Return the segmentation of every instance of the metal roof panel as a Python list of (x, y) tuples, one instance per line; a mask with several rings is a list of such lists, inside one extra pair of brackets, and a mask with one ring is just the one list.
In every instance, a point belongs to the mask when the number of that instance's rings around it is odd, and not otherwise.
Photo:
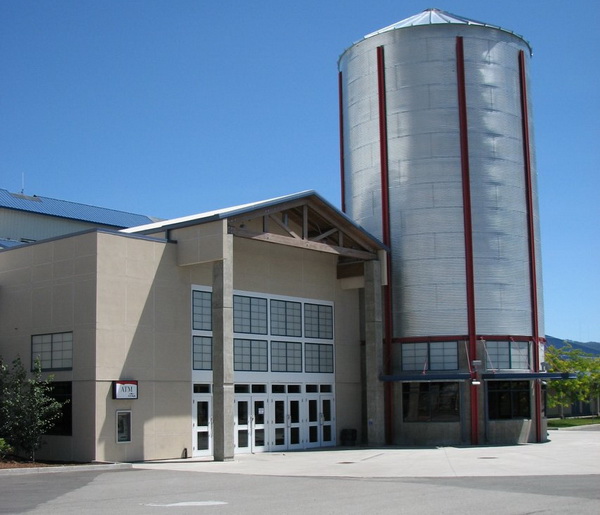
[(34, 195), (30, 196), (22, 194), (12, 193), (0, 187), (0, 208), (4, 208), (74, 220), (83, 221), (120, 228), (136, 226), (156, 221), (156, 219), (148, 216), (110, 209)]

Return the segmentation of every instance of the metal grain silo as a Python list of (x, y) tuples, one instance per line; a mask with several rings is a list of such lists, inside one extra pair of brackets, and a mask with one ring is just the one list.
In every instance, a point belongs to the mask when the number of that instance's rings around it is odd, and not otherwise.
[[(388, 356), (387, 374), (398, 372), (397, 344), (453, 341), (465, 349), (464, 367), (476, 360), (485, 360), (482, 341), (529, 342), (530, 372), (539, 370), (539, 346), (543, 336), (540, 252), (535, 159), (528, 82), (529, 44), (516, 33), (431, 8), (424, 12), (373, 33), (348, 48), (339, 59), (343, 211), (391, 247), (388, 295), (386, 304)], [(477, 397), (473, 391), (471, 418), (477, 419)], [(477, 423), (472, 420), (472, 431), (477, 432)]]

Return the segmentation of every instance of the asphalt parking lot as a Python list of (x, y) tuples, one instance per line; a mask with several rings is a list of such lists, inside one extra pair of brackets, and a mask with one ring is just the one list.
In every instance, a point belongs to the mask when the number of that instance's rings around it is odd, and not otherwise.
[(431, 448), (352, 448), (301, 452), (242, 455), (229, 462), (220, 463), (204, 460), (174, 460), (105, 466), (66, 468), (59, 472), (0, 473), (0, 513), (67, 514), (125, 512), (129, 515), (153, 513), (195, 514), (200, 513), (230, 514), (235, 513), (297, 514), (314, 513), (396, 513), (419, 514), (435, 513), (488, 514), (561, 513), (597, 514), (600, 503), (600, 434), (597, 430), (552, 432), (549, 443), (514, 446), (443, 447)]

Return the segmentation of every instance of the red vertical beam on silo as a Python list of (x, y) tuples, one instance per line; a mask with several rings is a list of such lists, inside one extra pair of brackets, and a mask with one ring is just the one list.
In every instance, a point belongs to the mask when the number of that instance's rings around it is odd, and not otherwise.
[(345, 168), (344, 151), (345, 153), (344, 144), (344, 128), (343, 124), (344, 120), (343, 113), (343, 79), (342, 72), (339, 72), (338, 79), (339, 114), (340, 155), (341, 195), (341, 208), (342, 212), (346, 213), (345, 190)]
[[(460, 140), (463, 201), (466, 282), (467, 296), (467, 310), (469, 349), (469, 363), (477, 359), (477, 350), (475, 304), (474, 269), (472, 223), (469, 154), (466, 91), (463, 37), (456, 37), (457, 82)], [(470, 397), (471, 415), (471, 444), (478, 445), (478, 397), (477, 386), (471, 385)]]
[[(383, 243), (389, 247), (391, 246), (389, 195), (388, 143), (386, 93), (384, 51), (383, 46), (378, 46), (377, 51), (378, 100), (379, 120), (380, 162), (381, 180), (382, 222), (382, 235)], [(391, 374), (393, 325), (392, 316), (392, 282), (391, 253), (387, 252), (387, 284), (384, 288), (384, 369), (386, 374)], [(385, 382), (385, 406), (386, 440), (388, 444), (392, 443), (393, 425), (393, 386), (392, 382)]]
[[(529, 127), (526, 71), (525, 66), (525, 55), (521, 49), (518, 56), (519, 67), (522, 132), (524, 167), (527, 209), (528, 235), (530, 284), (531, 314), (533, 344), (534, 372), (539, 372), (540, 363), (539, 348), (540, 341), (538, 311), (535, 236), (534, 207), (531, 162)], [(536, 438), (537, 442), (541, 442), (541, 385), (537, 379), (535, 383), (535, 404)]]

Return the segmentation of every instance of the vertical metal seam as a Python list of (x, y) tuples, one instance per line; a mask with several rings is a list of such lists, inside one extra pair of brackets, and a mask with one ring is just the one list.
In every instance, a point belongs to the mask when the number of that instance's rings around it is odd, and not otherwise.
[[(464, 233), (465, 247), (465, 263), (467, 298), (467, 312), (469, 347), (469, 364), (477, 358), (476, 322), (475, 311), (474, 268), (472, 222), (469, 156), (468, 129), (463, 39), (459, 35), (456, 39), (456, 59), (460, 144), (463, 200)], [(478, 444), (478, 398), (476, 386), (471, 386), (471, 444)]]
[[(378, 104), (379, 124), (380, 159), (381, 183), (382, 217), (382, 238), (385, 245), (391, 247), (389, 199), (388, 139), (387, 132), (387, 111), (384, 52), (383, 46), (378, 46), (377, 51)], [(385, 329), (384, 339), (385, 343), (384, 350), (384, 369), (387, 375), (391, 373), (391, 354), (392, 349), (391, 345), (393, 332), (392, 307), (392, 278), (391, 255), (387, 252), (387, 265), (388, 283), (384, 288), (384, 307)], [(386, 382), (385, 389), (385, 412), (386, 440), (388, 444), (392, 443), (393, 419), (393, 412), (392, 385)]]
[[(539, 372), (540, 363), (539, 356), (539, 329), (537, 287), (537, 275), (535, 241), (534, 210), (530, 146), (527, 90), (524, 52), (520, 50), (518, 55), (521, 111), (522, 136), (527, 209), (530, 285), (531, 319), (532, 326), (534, 365), (534, 372)], [(537, 442), (541, 442), (541, 388), (539, 382), (535, 380), (535, 404), (536, 438)]]
[(346, 204), (345, 181), (345, 161), (344, 154), (345, 150), (344, 143), (344, 129), (343, 122), (344, 124), (343, 107), (343, 78), (341, 70), (338, 75), (338, 88), (339, 110), (339, 125), (340, 143), (339, 141), (340, 149), (340, 164), (341, 186), (341, 208), (342, 212), (346, 213)]

